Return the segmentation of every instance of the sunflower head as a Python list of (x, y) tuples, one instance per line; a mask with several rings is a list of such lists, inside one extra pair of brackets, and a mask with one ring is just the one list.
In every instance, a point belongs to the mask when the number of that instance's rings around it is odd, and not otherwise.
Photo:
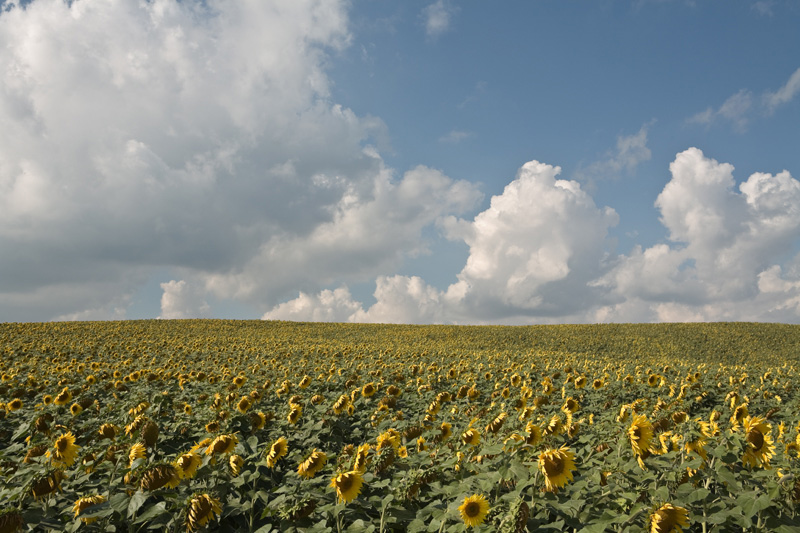
[(327, 456), (324, 452), (314, 449), (298, 466), (297, 472), (300, 476), (307, 479), (313, 478), (324, 466), (327, 462)]
[(767, 423), (765, 419), (760, 417), (752, 417), (748, 416), (743, 419), (743, 423), (747, 447), (742, 459), (744, 464), (753, 467), (764, 467), (768, 468), (770, 460), (774, 455), (775, 448), (773, 444), (772, 431), (771, 425)]
[(288, 440), (284, 437), (282, 437), (273, 442), (267, 455), (266, 460), (267, 466), (273, 469), (276, 465), (278, 460), (287, 454), (288, 450)]
[[(102, 495), (94, 495), (92, 496), (87, 496), (79, 498), (74, 504), (73, 509), (75, 518), (77, 518), (85, 511), (91, 507), (97, 505), (106, 501), (106, 498)], [(81, 521), (87, 524), (91, 523), (97, 520), (97, 518), (81, 518)]]
[(142, 490), (151, 491), (159, 489), (163, 487), (174, 488), (179, 484), (183, 475), (179, 466), (171, 464), (160, 464), (149, 467), (142, 475), (140, 485)]
[(187, 514), (187, 526), (189, 531), (195, 531), (203, 526), (216, 517), (218, 519), (221, 514), (221, 504), (219, 500), (207, 494), (198, 494), (193, 497), (190, 502)]
[(0, 532), (16, 533), (23, 530), (25, 523), (18, 509), (8, 508), (0, 511)]
[(688, 527), (688, 512), (685, 508), (673, 506), (672, 504), (666, 503), (652, 512), (649, 518), (650, 526), (649, 533), (681, 533), (684, 527)]
[(52, 459), (54, 466), (70, 466), (74, 463), (78, 450), (81, 448), (75, 444), (75, 437), (71, 431), (58, 437), (55, 442), (52, 450), (47, 452)]
[(231, 453), (238, 443), (238, 438), (232, 434), (228, 434), (224, 435), (220, 435), (214, 439), (205, 451), (206, 455), (222, 455)]
[(335, 488), (338, 498), (340, 502), (348, 503), (357, 497), (360, 492), (363, 482), (362, 474), (358, 471), (351, 471), (336, 475), (331, 482), (331, 486)]
[(478, 494), (474, 494), (465, 498), (463, 502), (458, 508), (462, 519), (466, 526), (471, 527), (477, 526), (484, 522), (490, 508), (489, 504), (483, 495)]
[(565, 486), (567, 482), (573, 479), (572, 471), (575, 470), (574, 453), (564, 446), (558, 449), (548, 449), (540, 454), (538, 460), (539, 468), (545, 479), (545, 490), (549, 492), (557, 492), (559, 488)]
[(640, 456), (648, 450), (653, 437), (653, 426), (645, 415), (635, 415), (627, 432), (633, 450), (636, 455)]
[(183, 479), (190, 479), (194, 477), (198, 468), (202, 465), (202, 457), (196, 452), (191, 451), (181, 455), (176, 459), (175, 464), (179, 469), (179, 471)]

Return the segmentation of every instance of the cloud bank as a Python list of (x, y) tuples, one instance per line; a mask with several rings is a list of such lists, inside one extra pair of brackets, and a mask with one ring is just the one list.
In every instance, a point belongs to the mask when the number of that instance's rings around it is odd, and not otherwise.
[(655, 202), (670, 241), (647, 248), (637, 247), (627, 254), (615, 254), (607, 231), (619, 221), (616, 212), (608, 207), (598, 208), (577, 182), (555, 179), (561, 169), (535, 161), (525, 164), (503, 193), (492, 198), (490, 207), (471, 220), (448, 218), (444, 224), (450, 238), (464, 240), (470, 247), (469, 257), (454, 283), (441, 292), (415, 277), (378, 277), (374, 296), (378, 302), (366, 309), (352, 299), (345, 288), (339, 289), (337, 301), (307, 295), (273, 308), (263, 318), (313, 320), (314, 312), (323, 312), (339, 321), (473, 323), (699, 321), (758, 320), (800, 322), (800, 257), (795, 246), (800, 238), (800, 183), (786, 171), (777, 174), (755, 173), (736, 188), (732, 165), (715, 161), (694, 147), (677, 154), (670, 166), (671, 178)]

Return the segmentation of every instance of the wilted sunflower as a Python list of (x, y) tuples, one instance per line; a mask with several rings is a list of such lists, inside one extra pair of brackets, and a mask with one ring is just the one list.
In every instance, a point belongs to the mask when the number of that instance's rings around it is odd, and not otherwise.
[(151, 491), (165, 487), (170, 488), (175, 488), (180, 482), (183, 475), (179, 466), (171, 464), (158, 464), (150, 467), (142, 474), (140, 484), (142, 490)]
[(313, 478), (315, 474), (321, 470), (327, 462), (327, 456), (324, 452), (314, 449), (298, 466), (297, 472), (300, 476), (308, 479)]
[(484, 496), (479, 494), (475, 494), (465, 498), (462, 504), (458, 507), (463, 521), (468, 527), (474, 527), (483, 523), (489, 511), (490, 506)]
[(183, 479), (190, 479), (194, 477), (198, 468), (202, 463), (202, 458), (195, 452), (190, 451), (179, 456), (175, 461), (175, 465), (179, 467)]
[(772, 429), (770, 424), (766, 423), (766, 419), (759, 417), (751, 417), (747, 416), (743, 421), (747, 444), (747, 448), (742, 458), (743, 463), (751, 467), (768, 467), (770, 460), (774, 455), (774, 450), (773, 439), (771, 433)]
[(267, 466), (273, 469), (276, 465), (278, 460), (287, 454), (288, 450), (288, 440), (284, 437), (282, 437), (273, 442), (267, 455), (266, 460)]
[(363, 479), (361, 473), (358, 471), (352, 471), (339, 474), (333, 478), (330, 485), (335, 488), (338, 498), (340, 502), (348, 503), (358, 496), (363, 483)]
[(52, 458), (54, 466), (71, 466), (74, 462), (78, 451), (80, 447), (75, 444), (75, 437), (71, 431), (58, 437), (54, 443), (53, 450), (47, 452), (47, 456)]
[(508, 415), (504, 412), (502, 412), (492, 421), (486, 426), (486, 433), (497, 433), (502, 427)]
[(649, 518), (650, 526), (649, 533), (681, 533), (684, 527), (688, 527), (688, 512), (685, 508), (672, 506), (672, 504), (666, 503), (652, 513)]
[(190, 502), (187, 517), (187, 525), (189, 531), (195, 531), (206, 524), (216, 516), (217, 520), (221, 514), (221, 502), (207, 494), (200, 494), (194, 496)]
[(25, 524), (21, 514), (17, 509), (7, 508), (0, 511), (0, 532), (7, 533), (16, 533), (21, 531)]
[(653, 426), (645, 415), (635, 415), (627, 432), (633, 450), (636, 455), (641, 456), (649, 449), (653, 436)]
[(118, 428), (112, 424), (106, 423), (101, 425), (98, 432), (101, 437), (112, 440), (115, 440), (118, 430)]
[(54, 492), (60, 490), (60, 484), (64, 477), (62, 470), (55, 470), (35, 481), (31, 487), (31, 492), (33, 496), (37, 500)]
[(543, 452), (539, 455), (538, 462), (540, 471), (545, 476), (546, 491), (551, 492), (556, 492), (561, 487), (565, 486), (567, 482), (573, 479), (572, 471), (575, 470), (574, 457), (574, 453), (564, 446), (558, 449), (549, 449)]

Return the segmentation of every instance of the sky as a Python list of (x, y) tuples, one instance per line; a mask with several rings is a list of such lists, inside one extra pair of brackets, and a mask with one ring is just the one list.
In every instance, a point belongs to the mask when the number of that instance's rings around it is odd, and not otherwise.
[(354, 322), (478, 324), (728, 321), (800, 322), (800, 3), (795, 1), (633, 0), (562, 1), (348, 0), (0, 0), (0, 321), (216, 318)]

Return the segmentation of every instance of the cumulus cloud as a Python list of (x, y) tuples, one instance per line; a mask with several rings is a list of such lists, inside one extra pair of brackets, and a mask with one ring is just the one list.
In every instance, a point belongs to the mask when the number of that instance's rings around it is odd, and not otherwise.
[(490, 207), (471, 220), (449, 217), (442, 225), (451, 239), (465, 241), (470, 247), (469, 256), (456, 281), (444, 290), (435, 289), (419, 277), (381, 276), (376, 279), (375, 303), (367, 309), (347, 296), (348, 322), (501, 323), (688, 321), (725, 321), (740, 320), (800, 322), (800, 255), (786, 257), (800, 238), (800, 183), (785, 170), (776, 174), (755, 173), (737, 185), (733, 166), (708, 157), (695, 147), (677, 154), (670, 166), (671, 178), (655, 201), (669, 240), (646, 248), (638, 246), (626, 254), (613, 255), (607, 236), (608, 229), (618, 222), (613, 208), (598, 208), (576, 182), (556, 179), (560, 169), (534, 160), (524, 165), (502, 194), (492, 198)]
[(446, 32), (450, 27), (454, 13), (455, 15), (456, 7), (451, 5), (448, 0), (437, 0), (437, 1), (425, 7), (422, 11), (422, 16), (424, 23), (426, 34), (429, 38), (435, 38)]
[(362, 310), (361, 304), (354, 301), (347, 287), (340, 287), (334, 290), (327, 289), (323, 290), (317, 295), (311, 295), (301, 292), (296, 299), (277, 305), (270, 311), (264, 314), (262, 318), (268, 320), (313, 321), (336, 322), (344, 322), (351, 321), (352, 316), (358, 311)]
[(210, 308), (204, 298), (204, 291), (198, 289), (189, 284), (184, 280), (172, 280), (168, 282), (159, 284), (163, 291), (161, 302), (161, 314), (158, 318), (170, 319), (202, 318), (208, 315)]
[(349, 45), (347, 2), (313, 0), (225, 2), (179, 2), (174, 0), (85, 2), (35, 0), (22, 7), (6, 3), (0, 21), (0, 203), (0, 321), (87, 315), (103, 309), (117, 317), (121, 294), (131, 296), (152, 272), (175, 268), (194, 289), (272, 306), (297, 289), (316, 291), (340, 273), (343, 281), (377, 275), (409, 255), (426, 252), (421, 229), (444, 215), (461, 214), (480, 198), (474, 187), (420, 166), (398, 178), (372, 146), (386, 133), (380, 119), (359, 116), (331, 100), (325, 66), (329, 57)]
[(599, 312), (604, 319), (622, 319), (635, 315), (648, 320), (762, 320), (777, 314), (790, 321), (797, 321), (800, 317), (784, 312), (795, 288), (791, 279), (781, 279), (780, 263), (800, 235), (800, 184), (786, 170), (777, 174), (755, 173), (735, 188), (733, 166), (707, 157), (698, 149), (693, 148), (678, 154), (670, 167), (672, 178), (655, 201), (672, 244), (662, 243), (646, 249), (636, 248), (627, 256), (622, 256), (617, 266), (598, 285), (604, 285), (622, 301)]
[[(551, 319), (575, 314), (602, 301), (603, 295), (590, 283), (609, 270), (607, 232), (619, 219), (611, 208), (598, 208), (576, 181), (556, 179), (561, 169), (532, 160), (523, 166), (516, 177), (501, 194), (491, 198), (490, 207), (471, 220), (448, 217), (441, 224), (449, 239), (464, 241), (469, 247), (469, 256), (456, 281), (445, 290), (437, 290), (418, 277), (398, 276), (381, 276), (376, 280), (375, 303), (369, 309), (355, 311), (347, 320), (365, 322), (514, 322)], [(291, 304), (300, 306), (302, 297)]]

